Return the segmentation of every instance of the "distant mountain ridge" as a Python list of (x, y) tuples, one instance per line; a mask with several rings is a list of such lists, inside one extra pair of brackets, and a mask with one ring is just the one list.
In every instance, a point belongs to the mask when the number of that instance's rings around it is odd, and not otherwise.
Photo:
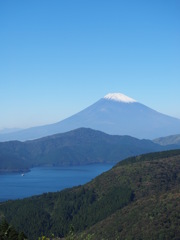
[(179, 145), (180, 147), (180, 134), (175, 134), (177, 135), (173, 135), (165, 137), (158, 138), (153, 140), (153, 142), (154, 142), (163, 146), (175, 144), (173, 145)]
[(38, 127), (34, 127), (13, 133), (5, 134), (0, 134), (0, 141), (15, 140), (19, 140), (23, 141), (42, 137), (54, 134), (66, 132), (72, 130), (83, 127), (101, 131), (109, 134), (118, 135), (127, 135), (141, 139), (153, 139), (170, 135), (180, 134), (180, 120), (160, 113), (142, 104), (131, 98), (120, 93), (114, 93), (106, 95), (106, 96), (90, 106), (76, 114), (57, 123), (47, 125)]
[(23, 142), (16, 141), (12, 141), (0, 143), (0, 171), (27, 171), (30, 167), (46, 165), (57, 166), (84, 165), (95, 163), (116, 163), (124, 158), (145, 153), (166, 150), (177, 148), (174, 146), (161, 146), (149, 140), (141, 140), (128, 136), (109, 135), (102, 132), (84, 128), (80, 128), (75, 130), (42, 138), (40, 139)]
[(19, 128), (5, 128), (0, 130), (0, 134), (6, 134), (15, 132), (23, 130)]

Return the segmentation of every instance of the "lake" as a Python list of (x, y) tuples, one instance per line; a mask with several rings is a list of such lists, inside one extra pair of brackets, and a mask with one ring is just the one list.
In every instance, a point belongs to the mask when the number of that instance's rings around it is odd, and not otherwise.
[(0, 176), (0, 202), (8, 200), (20, 199), (31, 196), (41, 194), (47, 192), (55, 192), (67, 188), (84, 184), (91, 180), (100, 174), (112, 168), (113, 164), (94, 164), (90, 165), (81, 166), (65, 167), (42, 167), (32, 168), (30, 172), (25, 173), (23, 177), (20, 173), (2, 174)]

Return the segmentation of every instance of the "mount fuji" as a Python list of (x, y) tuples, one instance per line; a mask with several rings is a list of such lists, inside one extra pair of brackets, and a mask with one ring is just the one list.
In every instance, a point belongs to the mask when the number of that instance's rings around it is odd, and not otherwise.
[(153, 139), (170, 135), (179, 134), (180, 132), (180, 119), (175, 118), (158, 112), (146, 106), (127, 96), (120, 93), (110, 93), (92, 105), (72, 116), (61, 121), (53, 124), (30, 128), (26, 129), (16, 132), (4, 134), (0, 134), (0, 141), (15, 140), (19, 140), (23, 141), (33, 139), (64, 132), (72, 130), (83, 127), (102, 131), (109, 134), (116, 135), (129, 135), (141, 139), (143, 138), (148, 139)]

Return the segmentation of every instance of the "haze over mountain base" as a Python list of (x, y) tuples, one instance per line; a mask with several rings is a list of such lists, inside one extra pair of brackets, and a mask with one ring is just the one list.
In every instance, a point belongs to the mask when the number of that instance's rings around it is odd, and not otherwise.
[(92, 105), (78, 113), (57, 123), (52, 124), (39, 127), (35, 127), (27, 129), (13, 133), (5, 134), (0, 134), (0, 141), (15, 140), (19, 140), (23, 141), (42, 137), (58, 133), (61, 133), (83, 127), (102, 131), (109, 134), (118, 135), (129, 135), (141, 139), (153, 139), (170, 135), (179, 134), (180, 132), (180, 120), (158, 112), (140, 103), (135, 100), (124, 95), (119, 93), (113, 93), (107, 95)]

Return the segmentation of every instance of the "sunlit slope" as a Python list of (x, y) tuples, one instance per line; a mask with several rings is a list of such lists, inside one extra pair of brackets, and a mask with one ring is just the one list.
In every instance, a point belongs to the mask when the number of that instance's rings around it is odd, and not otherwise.
[(131, 98), (121, 94), (112, 94), (110, 98), (106, 96), (87, 108), (76, 114), (57, 123), (38, 127), (31, 128), (13, 133), (9, 134), (0, 134), (0, 141), (9, 140), (23, 140), (34, 139), (58, 133), (60, 133), (79, 128), (84, 127), (102, 131), (109, 134), (124, 135), (129, 135), (138, 138), (143, 139), (141, 138), (151, 139), (180, 133), (180, 120), (160, 113), (138, 102), (131, 100), (126, 100)]
[(23, 231), (28, 235), (30, 240), (34, 240), (43, 233), (49, 236), (52, 232), (58, 237), (67, 236), (73, 225), (75, 237), (85, 240), (88, 233), (92, 240), (101, 239), (106, 239), (110, 240), (119, 239), (171, 239), (176, 240), (180, 238), (180, 207), (179, 203), (180, 199), (180, 150), (172, 151), (149, 154), (130, 158), (121, 162), (107, 172), (97, 177), (86, 185), (68, 189), (58, 193), (50, 193), (35, 197), (30, 198), (23, 200), (7, 202), (0, 205), (0, 216), (5, 216), (9, 222), (15, 226), (19, 230)]

